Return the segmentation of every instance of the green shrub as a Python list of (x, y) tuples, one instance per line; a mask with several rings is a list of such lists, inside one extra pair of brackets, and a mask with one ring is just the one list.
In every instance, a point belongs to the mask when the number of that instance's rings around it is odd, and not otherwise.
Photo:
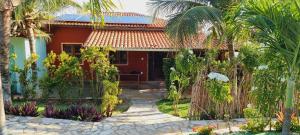
[(120, 103), (122, 101), (117, 97), (121, 94), (122, 90), (119, 87), (119, 82), (112, 82), (109, 80), (105, 80), (103, 81), (104, 89), (104, 93), (102, 97), (101, 111), (108, 117), (112, 116), (112, 113), (116, 105)]
[(170, 90), (171, 82), (170, 77), (169, 79), (171, 71), (171, 67), (174, 67), (175, 63), (174, 59), (172, 58), (163, 58), (163, 71), (165, 79), (165, 83), (167, 90)]
[[(48, 72), (48, 73), (45, 77), (40, 80), (40, 87), (42, 90), (42, 97), (46, 99), (52, 94), (55, 92), (59, 95), (60, 99), (64, 99), (68, 98), (68, 93), (70, 89), (74, 94), (74, 86), (78, 86), (78, 80), (82, 80), (83, 73), (82, 69), (80, 65), (80, 62), (77, 57), (71, 56), (64, 52), (57, 56), (55, 53), (51, 52), (44, 61), (43, 63), (46, 68)], [(58, 66), (57, 64), (56, 62), (58, 62)], [(80, 93), (79, 91), (79, 95), (81, 95)]]
[[(24, 66), (25, 67), (21, 68), (15, 65), (14, 66), (12, 70), (14, 72), (18, 74), (19, 74), (19, 81), (21, 88), (22, 95), (23, 95), (25, 99), (32, 99), (36, 97), (36, 91), (35, 91), (37, 87), (37, 83), (33, 81), (32, 70), (32, 64), (37, 61), (38, 57), (37, 55), (32, 55), (24, 61)], [(15, 54), (15, 58), (14, 56), (13, 59), (16, 59), (17, 56)]]
[(215, 130), (215, 127), (213, 126), (197, 126), (199, 127), (194, 127), (192, 128), (193, 132), (198, 132), (194, 135), (211, 135), (214, 128)]
[[(293, 113), (291, 117), (291, 125), (290, 129), (293, 133), (294, 132), (300, 133), (300, 123), (298, 118), (297, 118), (295, 113)], [(277, 131), (282, 131), (282, 127), (284, 119), (284, 113), (282, 112), (280, 112), (276, 114), (277, 116), (277, 121), (273, 124), (273, 128)]]
[(217, 103), (230, 102), (233, 100), (231, 95), (230, 88), (230, 84), (227, 82), (220, 81), (215, 79), (211, 80), (208, 80), (207, 83), (207, 87), (209, 92), (208, 92), (210, 97), (212, 97), (212, 100)]
[(263, 132), (265, 127), (267, 126), (267, 120), (264, 119), (262, 114), (256, 109), (252, 108), (248, 108), (244, 109), (244, 115), (247, 121), (248, 122), (244, 125), (240, 127), (242, 129), (250, 132), (255, 133)]

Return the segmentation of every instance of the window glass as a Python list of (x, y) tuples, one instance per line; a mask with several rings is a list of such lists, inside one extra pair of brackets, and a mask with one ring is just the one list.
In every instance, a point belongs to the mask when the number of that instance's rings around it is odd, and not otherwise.
[(117, 51), (115, 52), (111, 52), (109, 58), (110, 58), (110, 62), (113, 64), (127, 64), (127, 52), (125, 51)]
[(63, 44), (63, 51), (69, 54), (70, 55), (74, 56), (78, 58), (82, 57), (81, 56), (80, 50), (81, 48), (81, 44)]

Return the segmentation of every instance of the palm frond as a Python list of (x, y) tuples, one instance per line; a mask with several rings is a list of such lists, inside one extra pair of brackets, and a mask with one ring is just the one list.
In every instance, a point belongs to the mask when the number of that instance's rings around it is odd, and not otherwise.
[(98, 23), (100, 22), (102, 26), (103, 24), (104, 26), (104, 17), (103, 12), (111, 12), (115, 7), (116, 9), (116, 5), (113, 0), (89, 0), (89, 1), (86, 6), (89, 10), (91, 14), (93, 21), (93, 22)]
[(197, 6), (202, 6), (207, 5), (210, 3), (206, 0), (149, 0), (151, 1), (146, 4), (149, 5), (151, 9), (154, 9), (154, 16), (156, 16), (159, 14), (169, 14), (180, 13), (187, 10)]
[(68, 7), (74, 7), (80, 9), (81, 9), (81, 7), (78, 3), (73, 0), (39, 0), (39, 5), (40, 3), (39, 7), (44, 9), (41, 11), (46, 11), (50, 14), (53, 14), (59, 11), (63, 8)]
[(254, 29), (255, 39), (259, 41), (272, 48), (276, 52), (282, 55), (291, 69), (296, 66), (300, 66), (296, 64), (300, 62), (300, 50), (299, 52), (300, 44), (300, 27), (299, 4), (293, 1), (289, 1), (271, 0), (273, 1), (265, 0), (249, 0), (245, 5), (243, 9), (243, 13), (242, 17), (245, 19), (249, 26), (249, 27)]
[(185, 44), (183, 43), (189, 38), (195, 35), (198, 35), (201, 27), (199, 26), (203, 26), (206, 23), (210, 23), (218, 31), (222, 28), (220, 24), (221, 24), (221, 11), (218, 9), (213, 7), (203, 6), (199, 6), (192, 8), (183, 13), (177, 14), (176, 16), (169, 20), (166, 29), (167, 34), (173, 39), (181, 44)]

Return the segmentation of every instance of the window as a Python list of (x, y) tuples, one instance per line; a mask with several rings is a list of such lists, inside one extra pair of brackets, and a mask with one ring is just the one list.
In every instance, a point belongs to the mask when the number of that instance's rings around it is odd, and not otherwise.
[(82, 44), (63, 44), (62, 47), (64, 52), (68, 53), (70, 55), (74, 56), (78, 58), (82, 57), (81, 56), (80, 50), (82, 46)]
[(110, 57), (110, 62), (113, 64), (127, 64), (127, 52), (125, 51), (117, 51), (115, 52), (110, 52), (109, 59)]

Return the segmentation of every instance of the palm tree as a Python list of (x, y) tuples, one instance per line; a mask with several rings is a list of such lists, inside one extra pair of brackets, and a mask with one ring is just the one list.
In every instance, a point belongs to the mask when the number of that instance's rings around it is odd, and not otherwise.
[(280, 57), (283, 57), (288, 67), (289, 73), (287, 77), (287, 85), (285, 93), (285, 98), (284, 109), (285, 113), (282, 134), (284, 135), (288, 135), (290, 130), (291, 116), (293, 108), (293, 104), (294, 92), (296, 88), (297, 79), (299, 79), (300, 59), (300, 1), (285, 0), (287, 1), (277, 0), (249, 0), (242, 9), (243, 15), (241, 18), (246, 21), (248, 27), (253, 29), (254, 38), (257, 42), (261, 43), (272, 50), (280, 55)]
[[(180, 0), (152, 0), (149, 4), (155, 10), (154, 14), (165, 13), (163, 14), (169, 13), (171, 18), (168, 22), (166, 29), (167, 34), (173, 39), (179, 43), (183, 47), (187, 47), (185, 40), (186, 41), (198, 35), (201, 30), (202, 26), (206, 24), (210, 24), (212, 32), (209, 38), (217, 38), (221, 39), (222, 43), (227, 45), (229, 53), (229, 56), (232, 67), (231, 76), (232, 93), (235, 98), (237, 94), (237, 67), (234, 61), (234, 54), (235, 50), (234, 41), (236, 40), (235, 35), (239, 27), (235, 26), (232, 20), (234, 20), (235, 16), (231, 17), (233, 8), (232, 7), (238, 0)], [(192, 104), (196, 102), (195, 100), (199, 100), (199, 97), (193, 96), (197, 99), (192, 99)], [(191, 92), (196, 95), (202, 95), (197, 93)], [(233, 105), (237, 106), (237, 102)], [(200, 105), (194, 105), (195, 107)], [(189, 108), (192, 110), (194, 108)], [(197, 110), (202, 110), (198, 108)]]
[(5, 118), (6, 120), (5, 116), (4, 103), (4, 102), (2, 90), (1, 73), (0, 75), (0, 132), (2, 135), (3, 130), (2, 130), (5, 125)]
[[(42, 23), (50, 19), (55, 13), (68, 6), (80, 7), (77, 3), (72, 0), (23, 0), (19, 6), (17, 6), (13, 13), (14, 13), (14, 23), (15, 25), (14, 30), (21, 32), (23, 36), (24, 36), (29, 40), (31, 55), (36, 56), (37, 56), (36, 51), (36, 43), (35, 38), (37, 37), (41, 37), (46, 36), (47, 38), (47, 34), (40, 29), (42, 25)], [(37, 64), (38, 63), (34, 62), (31, 67), (32, 67), (32, 79), (35, 86), (37, 85)]]
[(4, 86), (0, 87), (1, 88), (3, 88), (4, 96), (6, 102), (11, 102), (11, 92), (9, 66), (9, 55), (10, 29), (10, 23), (11, 13), (13, 8), (12, 4), (10, 0), (5, 0), (7, 1), (1, 1), (0, 6), (1, 4), (1, 11), (0, 15), (1, 19), (0, 24), (1, 22), (1, 31), (0, 42), (1, 40), (0, 47), (0, 66), (2, 78), (2, 85)]
[[(6, 1), (1, 0), (0, 3), (0, 12), (1, 10), (0, 19), (0, 67), (0, 115), (0, 133), (4, 132), (3, 131), (3, 127), (5, 124), (5, 119), (4, 104), (3, 93), (5, 93), (5, 99), (7, 102), (11, 102), (10, 91), (10, 87), (9, 68), (9, 56), (10, 28), (10, 22), (11, 12), (13, 8), (13, 3), (9, 0), (4, 0)], [(4, 87), (2, 87), (2, 79), (3, 81)], [(3, 78), (1, 77), (3, 74)]]

